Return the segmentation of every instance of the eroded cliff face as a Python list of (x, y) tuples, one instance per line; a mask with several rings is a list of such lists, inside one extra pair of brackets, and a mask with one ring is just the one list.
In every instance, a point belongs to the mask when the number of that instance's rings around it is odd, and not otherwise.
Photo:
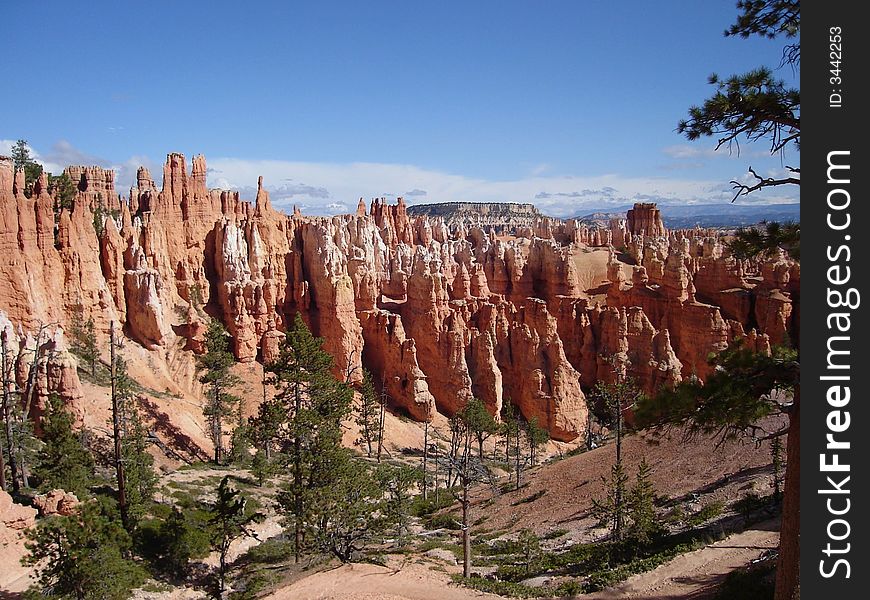
[[(729, 256), (714, 231), (667, 232), (654, 206), (637, 205), (627, 219), (602, 228), (538, 217), (512, 229), (512, 236), (488, 226), (447, 225), (442, 217), (410, 216), (403, 201), (360, 203), (355, 214), (321, 219), (274, 211), (261, 179), (254, 203), (242, 201), (237, 192), (206, 189), (206, 159), (196, 156), (189, 172), (183, 155), (168, 154), (159, 191), (147, 169), (141, 169), (127, 199), (116, 195), (112, 172), (76, 166), (66, 170), (78, 185), (73, 208), (56, 213), (44, 179), (36, 184), (32, 198), (24, 198), (22, 176), (13, 172), (11, 160), (0, 158), (0, 275), (7, 284), (0, 289), (0, 305), (17, 357), (41, 323), (55, 323), (62, 331), (76, 312), (94, 321), (102, 337), (113, 321), (158, 359), (176, 345), (200, 353), (208, 314), (219, 317), (233, 337), (236, 357), (242, 362), (274, 360), (284, 331), (298, 311), (335, 359), (335, 376), (358, 383), (365, 366), (384, 387), (392, 406), (422, 421), (439, 411), (452, 415), (475, 395), (496, 415), (509, 398), (526, 418), (536, 417), (557, 440), (574, 440), (586, 430), (587, 410), (583, 388), (613, 377), (613, 358), (619, 358), (647, 391), (708, 371), (706, 356), (742, 336), (760, 348), (783, 340), (792, 332), (791, 296), (798, 290), (799, 268), (782, 255), (763, 263), (738, 261)], [(82, 403), (74, 366), (60, 334), (37, 396), (58, 390), (71, 404)], [(618, 260), (614, 247), (626, 251), (637, 263), (633, 266)]]

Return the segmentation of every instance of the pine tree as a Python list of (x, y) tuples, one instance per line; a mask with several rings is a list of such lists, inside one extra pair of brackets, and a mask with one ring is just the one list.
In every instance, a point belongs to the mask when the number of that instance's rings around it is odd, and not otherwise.
[(93, 457), (82, 442), (81, 435), (73, 431), (73, 417), (65, 408), (57, 394), (52, 394), (49, 398), (49, 406), (43, 422), (44, 446), (40, 452), (34, 474), (40, 482), (40, 489), (46, 491), (59, 488), (72, 493), (81, 499), (89, 494), (89, 486), (93, 483), (95, 466)]
[(592, 396), (597, 403), (604, 408), (607, 421), (615, 430), (616, 440), (615, 462), (608, 485), (608, 498), (601, 506), (601, 510), (610, 511), (611, 528), (614, 538), (619, 540), (623, 538), (626, 509), (626, 485), (627, 477), (622, 462), (622, 444), (625, 427), (624, 417), (626, 412), (634, 407), (645, 398), (634, 380), (624, 375), (628, 364), (615, 359), (611, 360), (616, 380), (610, 383), (600, 382), (595, 386)]
[(96, 373), (96, 365), (100, 355), (98, 347), (95, 326), (93, 319), (84, 320), (83, 308), (80, 304), (73, 313), (71, 320), (70, 335), (71, 341), (70, 348), (73, 353), (83, 360), (91, 377), (95, 377)]
[(479, 457), (474, 457), (471, 450), (472, 434), (471, 429), (460, 419), (453, 418), (454, 436), (459, 440), (452, 444), (453, 448), (447, 458), (451, 466), (451, 470), (455, 472), (459, 490), (451, 489), (454, 498), (460, 503), (461, 511), (461, 522), (463, 557), (463, 577), (470, 577), (472, 559), (471, 530), (471, 512), (470, 489), (473, 484), (491, 480), (491, 475)]
[(191, 529), (183, 512), (177, 507), (173, 507), (170, 514), (160, 527), (161, 537), (166, 545), (160, 558), (160, 562), (164, 569), (175, 578), (182, 578), (187, 572), (190, 560), (194, 556), (194, 551), (190, 533)]
[(623, 539), (624, 526), (627, 510), (626, 502), (628, 477), (620, 460), (611, 467), (611, 473), (609, 479), (602, 476), (602, 481), (605, 486), (606, 494), (603, 499), (593, 499), (593, 513), (599, 520), (599, 524), (609, 526), (613, 539), (618, 541)]
[(251, 462), (251, 472), (256, 477), (259, 487), (263, 486), (265, 482), (275, 475), (278, 471), (277, 466), (269, 457), (267, 457), (264, 450), (258, 450), (255, 454)]
[(321, 472), (323, 478), (315, 491), (308, 496), (309, 534), (316, 548), (334, 556), (344, 563), (352, 560), (376, 534), (381, 532), (385, 524), (385, 519), (378, 516), (378, 502), (383, 494), (369, 468), (364, 462), (353, 458), (347, 449), (337, 448), (331, 454), (329, 469)]
[(364, 370), (363, 381), (360, 390), (360, 399), (357, 406), (357, 415), (355, 421), (360, 430), (360, 437), (356, 442), (365, 449), (367, 456), (371, 459), (373, 452), (373, 444), (375, 449), (379, 443), (381, 434), (380, 423), (380, 404), (378, 391), (376, 390), (372, 376), (368, 370)]
[(643, 457), (637, 469), (635, 484), (629, 492), (628, 513), (631, 523), (628, 533), (629, 537), (641, 546), (647, 545), (655, 535), (661, 531), (661, 527), (656, 517), (654, 502), (655, 496), (655, 490), (650, 479), (651, 468)]
[(206, 353), (197, 358), (197, 367), (204, 372), (199, 381), (209, 387), (208, 394), (203, 413), (206, 418), (214, 447), (214, 463), (220, 465), (223, 455), (223, 430), (225, 420), (234, 414), (240, 398), (228, 392), (239, 383), (239, 379), (230, 373), (230, 368), (234, 363), (234, 356), (229, 350), (229, 336), (221, 323), (213, 318), (209, 323), (205, 337)]
[(123, 600), (130, 597), (131, 590), (141, 585), (146, 580), (146, 573), (140, 566), (125, 557), (132, 547), (131, 537), (112, 516), (112, 509), (103, 502), (87, 502), (82, 504), (76, 514), (68, 516), (53, 516), (38, 522), (37, 527), (27, 531), (29, 540), (26, 545), (29, 553), (21, 559), (22, 564), (36, 567), (42, 596), (82, 600)]
[(526, 429), (526, 437), (530, 452), (529, 457), (532, 465), (536, 465), (538, 449), (550, 439), (548, 431), (544, 428), (538, 425), (537, 417), (533, 417), (528, 423)]
[(540, 542), (540, 538), (532, 531), (528, 529), (524, 529), (520, 531), (517, 541), (519, 547), (519, 551), (526, 574), (528, 574), (532, 566), (539, 558), (541, 553)]
[(421, 482), (421, 472), (417, 469), (407, 466), (395, 466), (382, 464), (376, 470), (375, 477), (381, 490), (385, 493), (381, 511), (387, 526), (393, 529), (400, 546), (404, 546), (408, 531), (410, 516), (411, 490)]
[(280, 406), (286, 419), (280, 428), (283, 446), (289, 457), (292, 481), (288, 489), (279, 493), (279, 503), (283, 512), (293, 518), (296, 563), (301, 559), (304, 532), (309, 515), (311, 499), (316, 498), (318, 493), (326, 493), (335, 482), (330, 470), (342, 461), (341, 434), (341, 421), (350, 414), (353, 392), (347, 384), (337, 381), (331, 373), (333, 359), (322, 347), (322, 339), (313, 336), (298, 313), (293, 326), (287, 333), (280, 347), (278, 360), (266, 367), (272, 375), (270, 381), (276, 388), (275, 400)]
[(25, 189), (23, 191), (26, 197), (31, 198), (33, 185), (39, 177), (43, 170), (42, 165), (37, 162), (31, 157), (29, 148), (26, 140), (20, 139), (14, 145), (11, 153), (16, 171), (20, 169), (24, 169), (25, 179)]
[(4, 429), (4, 442), (3, 447), (0, 451), (0, 456), (5, 455), (5, 460), (0, 460), (3, 464), (3, 489), (7, 490), (7, 483), (5, 479), (5, 463), (9, 463), (12, 492), (17, 495), (20, 491), (20, 482), (17, 458), (17, 447), (14, 429), (13, 390), (13, 377), (14, 361), (8, 349), (7, 331), (4, 327), (0, 333), (0, 386), (2, 386), (2, 406), (1, 406)]
[(472, 434), (476, 441), (478, 446), (478, 455), (481, 460), (485, 457), (483, 447), (484, 441), (499, 431), (498, 424), (489, 412), (482, 400), (473, 397), (460, 412), (460, 417), (470, 429)]
[(247, 500), (239, 491), (232, 488), (229, 482), (229, 476), (224, 476), (217, 489), (217, 499), (210, 511), (211, 515), (210, 522), (213, 531), (212, 540), (212, 548), (219, 553), (218, 584), (218, 597), (223, 597), (226, 588), (227, 558), (230, 546), (233, 541), (243, 536), (257, 537), (250, 528), (252, 524), (261, 520), (262, 515), (247, 510)]
[(501, 432), (504, 437), (505, 443), (505, 461), (509, 463), (512, 448), (511, 443), (511, 437), (519, 435), (519, 429), (516, 417), (516, 411), (512, 403), (509, 398), (504, 398), (501, 413)]
[(264, 452), (266, 459), (271, 459), (273, 447), (282, 435), (282, 427), (287, 423), (288, 415), (281, 402), (274, 400), (265, 400), (259, 405), (257, 415), (248, 418), (248, 431), (255, 446)]
[(115, 372), (116, 382), (115, 386), (119, 401), (120, 437), (120, 453), (123, 470), (125, 507), (123, 515), (127, 521), (128, 530), (132, 531), (140, 520), (153, 496), (159, 478), (154, 469), (154, 458), (148, 451), (148, 432), (143, 422), (136, 395), (133, 390), (133, 383), (127, 372), (126, 364), (121, 357), (117, 355)]
[(58, 176), (48, 175), (49, 191), (55, 199), (55, 212), (60, 213), (63, 209), (72, 212), (74, 205), (74, 201), (77, 191), (76, 183), (72, 181), (68, 174), (65, 172)]

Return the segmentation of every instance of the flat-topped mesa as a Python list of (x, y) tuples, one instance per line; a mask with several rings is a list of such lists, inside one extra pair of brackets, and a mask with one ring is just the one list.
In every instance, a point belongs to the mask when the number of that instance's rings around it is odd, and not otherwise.
[(635, 203), (633, 208), (627, 212), (627, 231), (633, 235), (643, 235), (653, 237), (666, 236), (667, 232), (662, 221), (660, 211), (655, 203)]
[(419, 204), (408, 207), (408, 213), (413, 216), (441, 217), (448, 228), (454, 230), (460, 227), (469, 228), (476, 226), (490, 228), (497, 234), (514, 234), (519, 227), (531, 227), (543, 216), (533, 204), (523, 203), (485, 203), (463, 202), (449, 202), (435, 204)]

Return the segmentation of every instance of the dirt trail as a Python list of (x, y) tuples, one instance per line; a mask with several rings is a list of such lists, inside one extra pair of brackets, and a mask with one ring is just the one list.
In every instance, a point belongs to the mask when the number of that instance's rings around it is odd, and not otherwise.
[(458, 586), (452, 583), (447, 573), (439, 570), (432, 570), (428, 564), (407, 563), (388, 567), (366, 564), (348, 564), (335, 569), (315, 574), (278, 591), (266, 598), (270, 600), (467, 600), (474, 598), (497, 599), (502, 597)]
[(768, 550), (777, 548), (779, 539), (778, 522), (770, 521), (758, 525), (754, 528), (735, 534), (701, 549), (681, 555), (651, 571), (636, 575), (609, 589), (579, 597), (585, 600), (635, 599), (640, 600), (700, 600), (714, 597), (718, 586), (727, 573), (744, 566)]

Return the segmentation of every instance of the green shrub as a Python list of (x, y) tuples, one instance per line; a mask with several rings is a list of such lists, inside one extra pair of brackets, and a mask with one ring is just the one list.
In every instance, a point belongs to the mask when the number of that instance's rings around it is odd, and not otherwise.
[(724, 509), (724, 502), (720, 500), (716, 500), (703, 507), (700, 511), (688, 517), (686, 521), (690, 527), (696, 527), (720, 516)]
[(292, 541), (283, 539), (269, 539), (251, 548), (242, 556), (242, 560), (247, 562), (263, 564), (273, 564), (283, 562), (293, 558), (294, 554), (294, 545)]
[(428, 529), (440, 529), (457, 530), (461, 529), (461, 525), (455, 516), (448, 513), (442, 514), (430, 515), (424, 518), (424, 523)]
[(527, 598), (548, 597), (553, 595), (553, 588), (535, 588), (511, 582), (486, 579), (479, 576), (474, 576), (465, 578), (458, 574), (452, 576), (453, 581), (460, 584), (475, 590), (515, 598)]
[(449, 491), (442, 490), (438, 490), (438, 493), (430, 494), (425, 501), (421, 495), (415, 496), (410, 506), (411, 514), (417, 517), (423, 517), (431, 514), (449, 506), (454, 503), (454, 499), (452, 495)]

